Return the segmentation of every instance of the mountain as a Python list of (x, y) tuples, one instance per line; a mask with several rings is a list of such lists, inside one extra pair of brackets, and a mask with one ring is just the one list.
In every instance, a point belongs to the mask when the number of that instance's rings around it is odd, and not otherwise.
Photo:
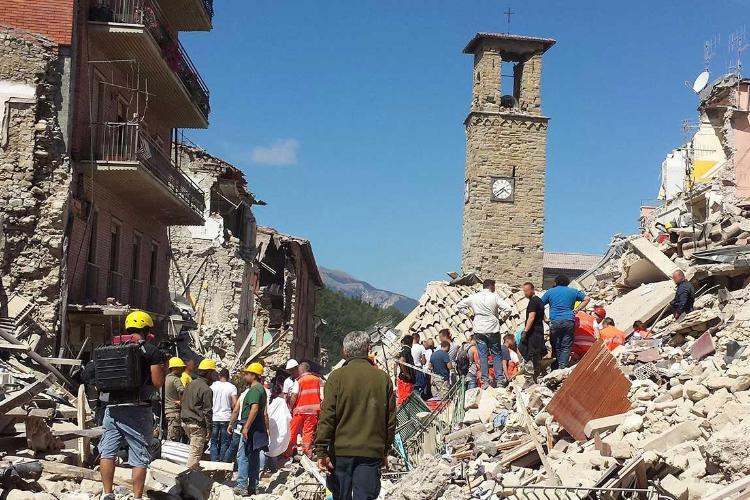
[(321, 267), (319, 269), (326, 287), (330, 289), (361, 300), (372, 305), (383, 308), (389, 307), (393, 307), (407, 315), (417, 304), (417, 300), (405, 296), (400, 294), (376, 288), (366, 282), (357, 279), (345, 272)]

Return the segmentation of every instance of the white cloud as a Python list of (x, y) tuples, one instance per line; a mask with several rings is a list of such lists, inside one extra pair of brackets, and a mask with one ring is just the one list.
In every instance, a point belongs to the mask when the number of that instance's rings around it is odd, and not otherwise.
[(285, 139), (278, 139), (268, 146), (257, 146), (253, 148), (251, 158), (254, 163), (262, 165), (277, 166), (288, 166), (297, 164), (297, 152), (300, 146), (298, 140), (291, 138)]

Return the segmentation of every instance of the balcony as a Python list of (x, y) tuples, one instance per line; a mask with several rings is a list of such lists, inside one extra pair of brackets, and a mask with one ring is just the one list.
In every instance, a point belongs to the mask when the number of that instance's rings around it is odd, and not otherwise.
[(150, 103), (159, 115), (170, 122), (171, 128), (207, 128), (210, 109), (208, 89), (158, 6), (152, 0), (93, 0), (89, 13), (89, 24), (90, 38), (105, 55), (111, 59), (125, 61), (134, 60), (139, 63), (140, 73), (147, 82), (147, 90), (155, 96)]
[(130, 200), (145, 212), (168, 225), (202, 225), (205, 206), (204, 192), (176, 166), (160, 146), (154, 142), (138, 123), (108, 123), (92, 124), (93, 147), (83, 153), (93, 153), (97, 172), (95, 181), (124, 199)]
[(178, 31), (210, 31), (212, 28), (212, 20), (214, 12), (213, 4), (213, 0), (159, 0), (159, 5), (173, 28)]

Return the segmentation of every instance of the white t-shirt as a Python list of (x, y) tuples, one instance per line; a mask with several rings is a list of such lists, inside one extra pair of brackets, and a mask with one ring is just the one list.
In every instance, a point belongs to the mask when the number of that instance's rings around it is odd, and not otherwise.
[(424, 366), (427, 367), (428, 367), (430, 363), (430, 359), (433, 352), (433, 350), (431, 349), (425, 349), (424, 351), (425, 359), (426, 361)]
[(421, 356), (425, 351), (424, 347), (420, 344), (412, 344), (411, 351), (414, 362), (414, 365), (421, 368), (423, 366), (421, 362)]
[(299, 383), (291, 377), (284, 380), (282, 391), (285, 394), (295, 394), (299, 393)]
[(211, 384), (211, 388), (213, 395), (213, 421), (220, 422), (230, 420), (232, 411), (232, 396), (237, 396), (237, 388), (231, 382), (216, 381)]
[[(242, 426), (239, 422), (240, 415), (238, 415), (238, 423), (235, 425), (234, 434), (242, 435)], [(238, 398), (241, 405), (244, 399), (249, 391), (249, 388), (243, 391)], [(240, 413), (241, 411), (241, 406), (240, 407)]]
[(596, 318), (594, 318), (593, 326), (595, 337), (599, 337), (600, 332), (603, 327), (603, 321), (604, 320), (600, 321)]

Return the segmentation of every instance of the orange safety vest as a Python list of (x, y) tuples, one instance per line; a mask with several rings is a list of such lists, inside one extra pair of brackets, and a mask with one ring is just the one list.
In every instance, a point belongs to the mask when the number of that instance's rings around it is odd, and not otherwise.
[(318, 414), (320, 411), (320, 405), (321, 401), (320, 396), (321, 381), (319, 377), (310, 373), (306, 373), (298, 379), (299, 391), (295, 406), (293, 409), (293, 415), (302, 414)]
[(624, 332), (612, 326), (608, 326), (600, 330), (600, 337), (610, 351), (614, 350), (617, 347), (624, 344), (625, 340), (625, 336)]

